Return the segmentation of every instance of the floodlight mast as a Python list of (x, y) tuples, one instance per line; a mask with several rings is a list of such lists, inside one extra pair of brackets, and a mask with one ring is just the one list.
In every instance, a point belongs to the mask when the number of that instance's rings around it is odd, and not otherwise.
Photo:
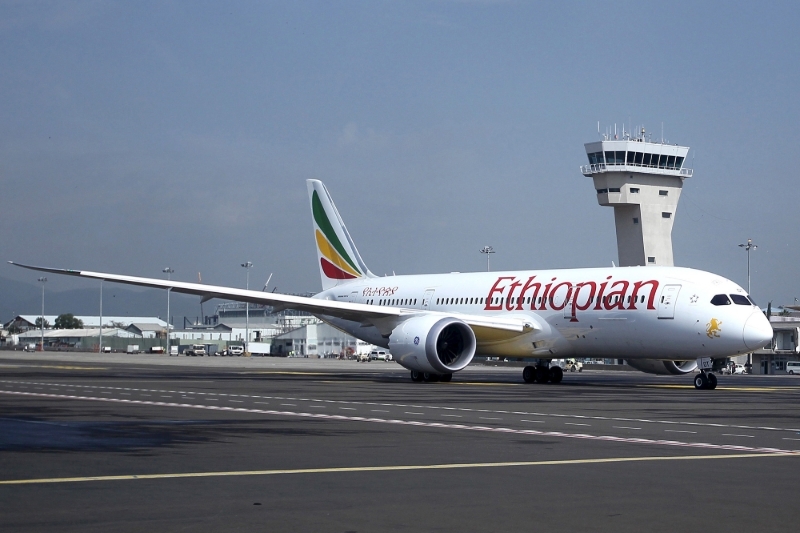
[[(167, 289), (167, 309), (166, 324), (167, 322), (166, 331), (166, 352), (168, 356), (170, 352), (170, 297), (171, 287)], [(171, 267), (166, 267), (161, 271), (167, 274), (168, 281), (172, 280), (171, 279), (171, 274), (175, 272)]]
[(484, 246), (480, 251), (480, 253), (485, 254), (487, 259), (487, 272), (491, 271), (490, 270), (490, 254), (496, 253), (495, 252), (492, 246)]
[(44, 351), (44, 324), (45, 320), (44, 315), (45, 290), (45, 285), (47, 281), (48, 281), (46, 277), (41, 277), (37, 280), (42, 283), (42, 296), (41, 317), (40, 321), (41, 337), (41, 341), (40, 348), (43, 353)]
[[(246, 302), (246, 326), (245, 345), (244, 350), (246, 354), (249, 353), (248, 347), (249, 345), (249, 302)], [(249, 261), (241, 264), (242, 267), (246, 269), (247, 274), (246, 277), (246, 289), (249, 290), (249, 273), (250, 269), (253, 265), (253, 263)]]
[(751, 249), (756, 250), (758, 245), (753, 244), (752, 239), (748, 239), (746, 244), (739, 244), (738, 246), (745, 249), (747, 253), (747, 269), (748, 291), (749, 296), (751, 291), (750, 274), (750, 253)]

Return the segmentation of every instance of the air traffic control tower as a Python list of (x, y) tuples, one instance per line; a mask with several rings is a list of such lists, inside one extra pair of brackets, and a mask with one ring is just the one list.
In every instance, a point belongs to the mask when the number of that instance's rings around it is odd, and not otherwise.
[(673, 252), (671, 235), (676, 211), (684, 179), (692, 176), (692, 170), (683, 167), (689, 147), (648, 141), (643, 127), (638, 136), (623, 132), (622, 139), (617, 139), (615, 135), (605, 134), (600, 141), (585, 144), (589, 164), (581, 167), (582, 174), (593, 179), (599, 205), (614, 207), (619, 266), (673, 266)]

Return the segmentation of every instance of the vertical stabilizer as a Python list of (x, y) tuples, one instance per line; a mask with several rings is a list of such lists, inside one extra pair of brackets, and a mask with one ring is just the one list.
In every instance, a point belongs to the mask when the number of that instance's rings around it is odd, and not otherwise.
[(352, 239), (343, 222), (324, 184), (318, 180), (307, 180), (308, 190), (311, 208), (314, 233), (323, 291), (329, 289), (337, 285), (355, 279), (374, 276), (368, 269), (361, 258)]

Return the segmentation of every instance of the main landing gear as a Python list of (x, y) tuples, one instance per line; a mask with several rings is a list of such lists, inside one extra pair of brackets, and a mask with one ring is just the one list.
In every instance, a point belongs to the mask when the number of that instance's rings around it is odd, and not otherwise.
[(438, 374), (423, 372), (413, 370), (410, 372), (411, 380), (414, 382), (450, 382), (452, 379), (452, 373), (444, 374)]
[(695, 376), (694, 381), (694, 385), (696, 389), (701, 390), (712, 390), (716, 388), (717, 384), (717, 377), (712, 373), (701, 369), (701, 372)]
[(556, 384), (561, 382), (563, 378), (563, 371), (559, 366), (549, 367), (545, 364), (539, 364), (535, 366), (526, 366), (523, 370), (523, 380), (527, 383), (551, 383)]

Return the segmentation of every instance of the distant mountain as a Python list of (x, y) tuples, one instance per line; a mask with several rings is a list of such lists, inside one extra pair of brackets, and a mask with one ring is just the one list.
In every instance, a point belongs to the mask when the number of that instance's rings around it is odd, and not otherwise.
[[(155, 316), (164, 318), (166, 314), (166, 291), (153, 289), (131, 290), (108, 282), (103, 289), (103, 314), (107, 316)], [(16, 316), (25, 314), (34, 315), (41, 313), (41, 286), (7, 279), (0, 277), (0, 323), (7, 322)], [(70, 313), (77, 315), (99, 315), (99, 289), (76, 289), (61, 291), (53, 291), (45, 288), (45, 314), (52, 315)], [(170, 301), (170, 313), (176, 326), (181, 328), (184, 316), (194, 321), (201, 314), (200, 297), (172, 294)], [(217, 304), (223, 300), (211, 300), (202, 304), (205, 316), (213, 315)]]

